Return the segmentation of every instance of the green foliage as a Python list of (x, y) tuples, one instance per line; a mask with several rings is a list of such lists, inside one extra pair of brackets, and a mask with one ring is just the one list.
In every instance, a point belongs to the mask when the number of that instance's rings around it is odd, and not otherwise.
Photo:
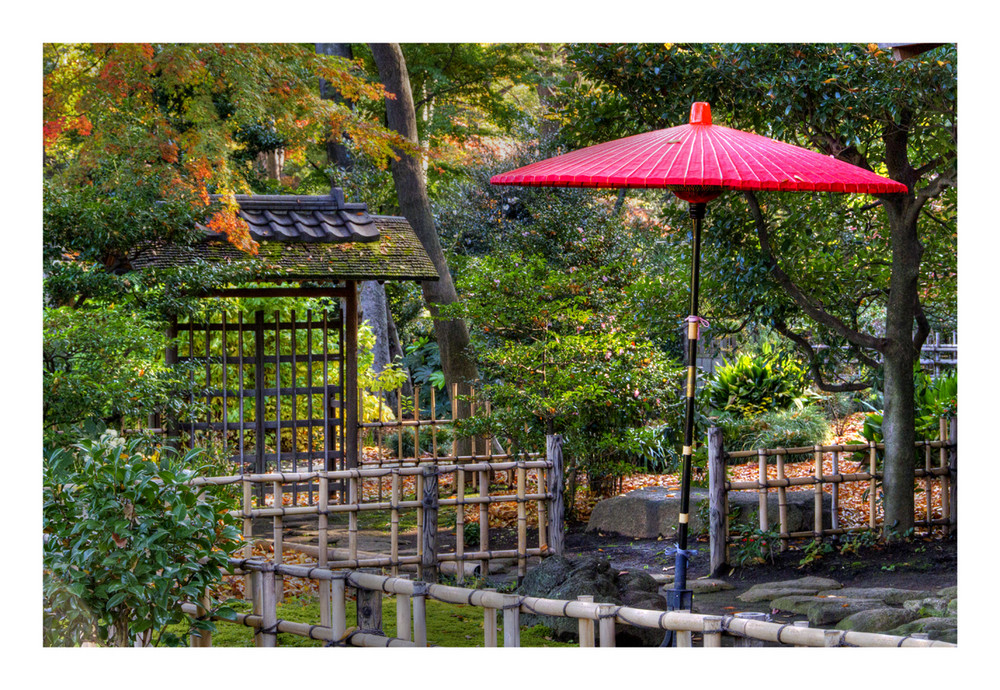
[(781, 540), (778, 531), (773, 529), (765, 530), (752, 526), (757, 523), (757, 516), (756, 512), (750, 517), (749, 524), (738, 523), (734, 530), (735, 534), (731, 538), (731, 544), (729, 550), (729, 559), (733, 565), (742, 567), (774, 561), (774, 556), (780, 550)]
[(199, 471), (200, 451), (193, 451), (181, 456), (166, 448), (155, 448), (145, 439), (126, 440), (92, 425), (87, 431), (63, 440), (61, 448), (46, 448), (43, 481), (43, 577), (45, 645), (77, 645), (89, 639), (116, 646), (127, 646), (142, 638), (156, 645), (177, 641), (163, 634), (165, 626), (187, 620), (178, 603), (197, 600), (221, 577), (229, 553), (238, 546), (238, 531), (227, 511), (235, 507), (209, 493), (201, 494), (186, 483)]
[(799, 568), (811, 565), (821, 560), (825, 556), (834, 553), (835, 549), (830, 543), (822, 540), (812, 540), (803, 548), (803, 556), (799, 562)]
[(122, 306), (110, 306), (75, 310), (67, 307), (45, 309), (43, 315), (43, 412), (46, 428), (83, 422), (88, 419), (138, 419), (160, 409), (179, 411), (179, 403), (173, 393), (180, 384), (179, 376), (164, 365), (162, 356), (166, 342), (161, 325), (138, 312)]
[[(939, 434), (939, 418), (950, 417), (957, 414), (957, 375), (953, 372), (945, 376), (934, 379), (917, 367), (914, 368), (915, 434), (916, 440), (935, 440)], [(866, 416), (861, 433), (865, 442), (884, 443), (884, 438), (882, 430), (883, 415), (879, 412), (874, 412)], [(915, 451), (915, 463), (922, 463), (922, 451)], [(880, 450), (878, 456), (880, 462), (884, 452)]]
[(806, 374), (793, 358), (766, 343), (760, 356), (742, 354), (732, 361), (728, 361), (714, 373), (706, 383), (704, 391), (712, 407), (720, 411), (748, 418), (768, 411), (785, 409), (793, 405), (799, 408), (803, 407), (803, 397), (808, 385)]
[(806, 406), (801, 409), (792, 408), (767, 412), (754, 417), (746, 418), (728, 414), (719, 415), (714, 423), (722, 429), (727, 449), (731, 451), (778, 448), (785, 448), (821, 445), (829, 438), (829, 424), (821, 410), (812, 406)]

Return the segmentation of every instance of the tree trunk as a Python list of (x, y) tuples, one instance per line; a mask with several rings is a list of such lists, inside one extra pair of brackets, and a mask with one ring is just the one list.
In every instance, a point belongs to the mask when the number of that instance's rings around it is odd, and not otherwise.
[[(467, 352), (469, 336), (465, 322), (460, 319), (438, 319), (438, 305), (455, 303), (458, 298), (439, 240), (419, 159), (401, 151), (398, 160), (392, 162), (391, 168), (401, 212), (413, 227), (439, 274), (440, 281), (426, 281), (421, 283), (424, 300), (434, 320), (435, 334), (439, 347), (443, 371), (450, 390), (451, 383), (458, 383), (461, 391), (467, 391), (469, 384), (477, 379), (476, 367)], [(371, 49), (383, 86), (396, 97), (386, 101), (388, 127), (419, 146), (415, 110), (405, 61), (399, 44), (370, 44)]]
[[(344, 139), (328, 138), (326, 144), (327, 155), (329, 162), (344, 170), (352, 170), (353, 163), (348, 150), (344, 142), (347, 138), (345, 134)], [(336, 56), (348, 59), (354, 59), (350, 43), (316, 43), (316, 52), (322, 54)], [(345, 99), (324, 80), (320, 78), (320, 94), (322, 99), (331, 99), (337, 102), (345, 103)]]
[[(372, 350), (373, 360), (372, 369), (375, 374), (379, 374), (388, 367), (390, 361), (388, 325), (388, 309), (384, 286), (375, 281), (364, 281), (361, 287), (359, 305), (362, 315), (363, 322), (367, 323), (374, 335), (375, 340)], [(395, 406), (395, 393), (387, 392), (382, 397), (393, 409)]]
[(909, 220), (908, 207), (912, 200), (905, 198), (884, 202), (891, 228), (893, 263), (886, 317), (886, 343), (883, 352), (885, 382), (884, 386), (883, 435), (886, 445), (884, 461), (883, 497), (886, 532), (903, 533), (914, 526), (914, 448), (915, 438), (914, 373), (915, 355), (913, 345), (913, 334), (920, 262), (923, 249), (918, 239), (916, 221)]

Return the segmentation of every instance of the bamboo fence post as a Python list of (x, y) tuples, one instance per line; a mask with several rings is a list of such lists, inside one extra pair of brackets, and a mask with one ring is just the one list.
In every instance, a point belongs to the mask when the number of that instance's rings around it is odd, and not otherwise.
[(348, 538), (349, 560), (357, 560), (358, 521), (359, 507), (359, 488), (358, 486), (359, 476), (357, 468), (351, 468), (348, 480), (348, 502), (351, 508), (348, 514)]
[(435, 385), (430, 385), (430, 418), (431, 428), (432, 450), (432, 455), (435, 462), (437, 462), (438, 454), (438, 450), (436, 432), (437, 427), (436, 418), (436, 406)]
[[(283, 518), (280, 513), (273, 516), (273, 560), (276, 565), (280, 565), (283, 561)], [(272, 490), (275, 508), (283, 509), (283, 481), (274, 481), (272, 484)], [(275, 577), (276, 597), (279, 602), (283, 601), (283, 577), (279, 572)], [(280, 447), (280, 436), (277, 441)], [(279, 464), (279, 472), (281, 471)]]
[(423, 545), (421, 561), (421, 579), (428, 582), (437, 582), (439, 569), (437, 549), (438, 515), (439, 506), (438, 485), (438, 467), (435, 463), (424, 467), (422, 475), (417, 476), (424, 476), (422, 502), (424, 516), (421, 534), (421, 541)]
[(824, 630), (824, 647), (839, 647), (846, 631), (836, 630)]
[(503, 614), (503, 635), (505, 648), (516, 648), (520, 647), (520, 624), (519, 620), (520, 598), (516, 595), (504, 595)]
[(331, 623), (332, 636), (336, 642), (342, 640), (346, 634), (346, 573), (340, 570), (330, 582), (332, 610)]
[(762, 532), (766, 532), (769, 526), (767, 506), (767, 456), (764, 449), (758, 449), (757, 453), (758, 457), (758, 501), (759, 527)]
[[(808, 628), (810, 624), (809, 621), (795, 621), (793, 624), (794, 627), (801, 627)], [(807, 645), (794, 645), (794, 647), (804, 647)]]
[(419, 464), (421, 457), (421, 453), (419, 435), (420, 423), (419, 386), (414, 386), (413, 417), (415, 423), (413, 427), (414, 445), (414, 452), (415, 464)]
[(396, 637), (403, 640), (412, 640), (411, 625), (411, 595), (403, 593), (396, 593)]
[(519, 586), (527, 572), (527, 552), (526, 503), (526, 471), (523, 461), (518, 461), (516, 470), (517, 492), (517, 581)]
[[(940, 488), (942, 511), (942, 516), (946, 522), (944, 526), (944, 536), (950, 535), (950, 525), (948, 521), (950, 514), (950, 495), (949, 478), (947, 472), (940, 475)], [(944, 445), (947, 441), (948, 430), (947, 425), (947, 420), (943, 417), (939, 419), (939, 440), (943, 444), (939, 450), (939, 466), (942, 470), (946, 470), (948, 466), (948, 455), (947, 450)]]
[(550, 508), (548, 518), (548, 543), (553, 554), (560, 555), (564, 554), (564, 529), (563, 524), (565, 512), (563, 489), (563, 473), (562, 436), (557, 434), (548, 434), (546, 438), (546, 457), (553, 465), (548, 471), (548, 492), (550, 496)]
[[(329, 540), (328, 533), (329, 481), (325, 467), (319, 478), (318, 527), (318, 551), (317, 562), (318, 568), (327, 569)], [(318, 582), (321, 625), (329, 627), (331, 623), (331, 586), (329, 580), (322, 579)], [(311, 325), (311, 318), (308, 319)], [(310, 378), (310, 388), (312, 383)]]
[(925, 498), (925, 520), (928, 536), (930, 536), (932, 529), (932, 499), (933, 483), (932, 485), (933, 475), (931, 474), (932, 452), (929, 444), (925, 439), (924, 444), (924, 462), (925, 476), (924, 480)]
[[(400, 478), (398, 467), (391, 470), (390, 507), (391, 514), (390, 527), (391, 573), (394, 577), (399, 575), (399, 524)], [(381, 484), (381, 477), (378, 482)]]
[(871, 478), (869, 481), (869, 527), (874, 530), (876, 528), (877, 498), (877, 481), (876, 477), (877, 465), (877, 446), (874, 441), (869, 441), (869, 471)]
[(693, 642), (692, 631), (688, 630), (678, 630), (676, 633), (676, 648), (689, 648), (693, 646)]
[(413, 640), (417, 647), (428, 647), (426, 619), (426, 602), (428, 591), (428, 583), (424, 582), (415, 582), (412, 596), (413, 622)]
[(722, 646), (723, 620), (723, 616), (705, 616), (703, 619), (703, 646), (707, 648), (714, 648)]
[[(548, 529), (547, 500), (541, 499), (536, 502), (538, 518), (538, 542), (540, 552), (544, 555), (549, 554)], [(536, 493), (543, 493), (546, 486), (547, 471), (540, 467), (535, 469), (535, 489)]]
[(401, 466), (402, 464), (404, 456), (403, 445), (403, 436), (405, 428), (402, 424), (403, 419), (402, 414), (402, 400), (401, 389), (396, 397), (397, 408), (396, 413), (397, 458)]
[[(484, 501), (479, 504), (479, 524), (480, 528), (479, 541), (479, 548), (480, 552), (488, 554), (480, 561), (481, 566), (480, 571), (482, 576), (485, 577), (489, 575), (489, 536), (490, 532), (489, 525), (489, 503)], [(479, 481), (479, 498), (484, 498), (488, 499), (490, 482), (487, 470), (483, 470), (474, 474), (474, 476), (478, 475)]]
[[(831, 506), (831, 526), (835, 531), (839, 526), (839, 482), (834, 482), (831, 486), (831, 493), (832, 497)], [(835, 450), (832, 453), (832, 472), (835, 479), (839, 474), (839, 451)]]
[[(211, 647), (212, 637), (211, 631), (206, 629), (198, 629), (192, 631), (190, 637), (190, 646), (201, 648)], [(210, 597), (206, 589), (197, 603), (197, 610), (196, 615), (199, 620), (207, 620), (210, 603)]]
[[(382, 598), (382, 589), (369, 589), (356, 585), (356, 623), (359, 631), (377, 634), (383, 634)], [(378, 568), (360, 568), (357, 572), (378, 574)]]
[[(611, 604), (602, 604), (598, 606), (599, 624), (599, 642), (601, 647), (610, 648), (616, 646), (616, 624), (615, 615), (616, 607)], [(690, 632), (687, 637), (690, 643)]]
[(950, 499), (949, 504), (950, 510), (949, 517), (949, 524), (952, 530), (957, 530), (957, 417), (951, 417), (949, 424), (949, 441), (952, 446), (949, 450), (949, 458), (948, 462), (950, 479)]
[(712, 426), (708, 431), (709, 512), (710, 570), (712, 578), (721, 575), (727, 566), (727, 553), (728, 537), (726, 521), (725, 502), (726, 496), (725, 483), (726, 471), (722, 429)]
[(822, 512), (823, 502), (823, 461), (822, 452), (817, 444), (814, 448), (814, 476), (817, 482), (814, 486), (814, 536), (815, 540), (822, 540), (823, 534), (823, 516)]
[(785, 456), (779, 453), (776, 458), (776, 466), (777, 478), (779, 485), (777, 490), (778, 498), (778, 510), (779, 532), (781, 536), (779, 544), (780, 551), (787, 550), (789, 537), (786, 536), (789, 532), (787, 516), (787, 493), (784, 484), (786, 482), (785, 469)]
[(457, 581), (460, 585), (464, 583), (464, 554), (465, 538), (464, 534), (465, 520), (465, 505), (464, 501), (465, 489), (465, 471), (460, 465), (456, 469), (456, 524), (456, 573)]
[[(484, 607), (484, 646), (488, 648), (496, 648), (498, 643), (497, 609), (494, 608)], [(496, 588), (487, 588), (483, 591), (490, 592), (496, 592)]]
[[(251, 511), (252, 505), (252, 483), (248, 480), (244, 473), (242, 481), (243, 528), (243, 537), (244, 541), (243, 556), (246, 560), (252, 558), (253, 554), (252, 523)], [(252, 596), (252, 579), (249, 573), (244, 576), (244, 598), (249, 600)]]
[[(581, 648), (595, 647), (595, 630), (594, 621), (590, 619), (581, 617), (578, 620), (579, 643)], [(577, 601), (587, 603), (591, 603), (595, 600), (593, 595), (578, 595)]]
[(276, 584), (273, 564), (264, 562), (261, 569), (252, 569), (251, 575), (253, 594), (253, 613), (261, 617), (260, 627), (255, 634), (255, 647), (277, 647), (277, 639)]

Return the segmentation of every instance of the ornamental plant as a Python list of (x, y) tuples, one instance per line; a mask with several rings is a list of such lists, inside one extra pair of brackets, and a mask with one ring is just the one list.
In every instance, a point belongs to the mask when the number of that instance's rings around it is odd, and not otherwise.
[(808, 383), (807, 374), (796, 361), (785, 353), (780, 352), (765, 343), (759, 356), (744, 353), (731, 361), (727, 361), (710, 377), (705, 386), (705, 393), (710, 404), (714, 409), (748, 418), (772, 410), (783, 410), (793, 405), (802, 408)]
[[(239, 533), (229, 512), (236, 504), (222, 494), (205, 493), (188, 484), (205, 462), (201, 450), (181, 454), (143, 438), (127, 440), (114, 432), (91, 424), (86, 430), (76, 430), (74, 441), (46, 451), (43, 474), (43, 643), (48, 646), (75, 646), (90, 640), (107, 646), (178, 645), (181, 639), (164, 631), (168, 625), (186, 621), (190, 628), (212, 629), (208, 621), (195, 621), (181, 611), (180, 603), (198, 601), (218, 582), (227, 566), (227, 556), (237, 548)], [(225, 618), (233, 612), (212, 602), (213, 612)]]

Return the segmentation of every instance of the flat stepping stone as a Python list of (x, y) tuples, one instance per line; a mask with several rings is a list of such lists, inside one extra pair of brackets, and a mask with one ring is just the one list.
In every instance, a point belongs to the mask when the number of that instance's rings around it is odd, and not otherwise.
[(826, 594), (844, 598), (865, 599), (878, 599), (891, 606), (899, 606), (910, 600), (927, 598), (932, 593), (922, 590), (910, 590), (888, 587), (857, 587), (853, 588), (843, 588)]
[[(944, 617), (949, 615), (949, 606), (950, 600), (944, 598), (932, 597), (909, 600), (903, 603), (903, 607), (908, 610), (918, 613), (922, 617)], [(952, 611), (956, 610), (953, 606)]]
[(737, 597), (739, 600), (750, 603), (775, 599), (782, 597), (799, 594), (813, 595), (822, 591), (837, 590), (843, 588), (840, 583), (832, 579), (813, 576), (809, 576), (798, 579), (772, 582), (755, 585)]
[(929, 639), (957, 643), (957, 619), (944, 617), (928, 617), (918, 619), (889, 630), (887, 634), (902, 636), (911, 635), (915, 633), (927, 633)]
[(707, 593), (734, 589), (733, 585), (722, 580), (705, 578), (686, 581), (687, 587), (694, 593)]
[(917, 614), (898, 608), (885, 607), (866, 610), (855, 613), (840, 621), (835, 627), (840, 630), (849, 630), (861, 632), (873, 632), (880, 633), (885, 632), (907, 623), (912, 622)]
[(772, 608), (807, 616), (812, 626), (827, 626), (838, 622), (854, 614), (871, 609), (885, 608), (885, 604), (880, 599), (854, 599), (800, 594), (782, 597), (771, 601)]

